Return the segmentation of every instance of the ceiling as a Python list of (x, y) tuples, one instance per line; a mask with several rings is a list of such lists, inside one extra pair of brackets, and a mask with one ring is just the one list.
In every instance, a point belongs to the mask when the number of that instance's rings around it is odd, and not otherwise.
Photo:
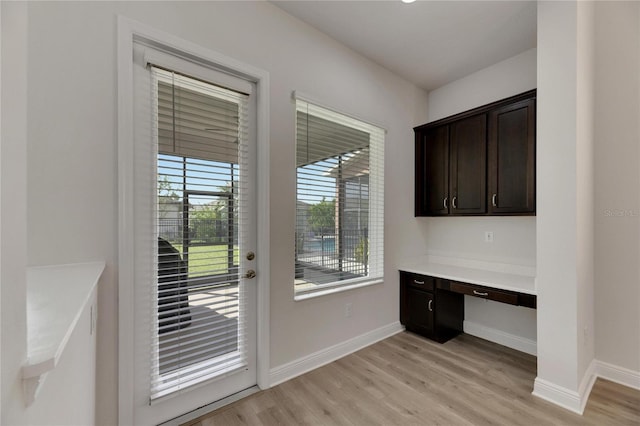
[(399, 0), (388, 1), (271, 1), (278, 7), (330, 36), (338, 41), (426, 90), (434, 89), (536, 46), (537, 8), (535, 1), (419, 1), (406, 5)]

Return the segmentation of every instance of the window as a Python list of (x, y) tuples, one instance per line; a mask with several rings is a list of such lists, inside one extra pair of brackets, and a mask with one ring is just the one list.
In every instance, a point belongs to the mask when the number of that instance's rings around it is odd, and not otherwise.
[(296, 166), (297, 170), (295, 244), (295, 295), (299, 297), (321, 294), (343, 288), (369, 284), (383, 279), (383, 234), (384, 130), (375, 126), (302, 100), (296, 99)]

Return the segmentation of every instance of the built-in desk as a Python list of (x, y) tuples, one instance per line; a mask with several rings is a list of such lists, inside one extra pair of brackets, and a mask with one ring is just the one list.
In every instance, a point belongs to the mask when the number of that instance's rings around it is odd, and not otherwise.
[(463, 264), (461, 261), (443, 259), (439, 262), (430, 257), (403, 264), (400, 269), (400, 321), (407, 329), (440, 342), (445, 342), (463, 331), (464, 311), (464, 295), (535, 309), (537, 304), (535, 289), (535, 279), (533, 268), (500, 264), (490, 264), (470, 261)]

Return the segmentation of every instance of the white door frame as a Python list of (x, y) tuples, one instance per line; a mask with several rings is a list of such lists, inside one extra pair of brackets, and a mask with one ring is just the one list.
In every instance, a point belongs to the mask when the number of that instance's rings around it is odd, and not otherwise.
[(118, 313), (119, 328), (118, 335), (118, 410), (119, 414), (118, 423), (122, 425), (132, 425), (134, 420), (134, 329), (131, 325), (134, 320), (134, 244), (133, 219), (134, 189), (133, 174), (134, 170), (133, 69), (133, 41), (139, 40), (227, 72), (255, 83), (257, 108), (257, 209), (260, 213), (257, 218), (257, 328), (257, 382), (259, 389), (269, 388), (269, 330), (269, 169), (269, 74), (265, 71), (125, 17), (118, 15), (117, 44), (117, 105), (118, 127)]

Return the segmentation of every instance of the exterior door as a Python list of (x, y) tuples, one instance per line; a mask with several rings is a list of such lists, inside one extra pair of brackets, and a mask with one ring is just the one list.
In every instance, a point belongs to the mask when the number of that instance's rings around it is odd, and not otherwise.
[(256, 309), (255, 260), (256, 254), (255, 137), (255, 97), (251, 83), (141, 45), (136, 45), (134, 51), (134, 104), (136, 168), (135, 220), (136, 244), (135, 299), (134, 424), (158, 424), (256, 385)]

